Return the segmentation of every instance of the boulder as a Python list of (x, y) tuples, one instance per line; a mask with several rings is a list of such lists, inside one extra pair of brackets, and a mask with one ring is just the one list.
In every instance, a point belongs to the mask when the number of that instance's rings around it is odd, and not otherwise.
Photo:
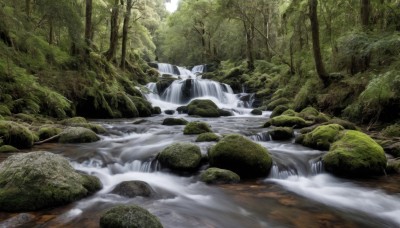
[(267, 106), (267, 110), (273, 110), (279, 105), (287, 105), (290, 101), (286, 98), (278, 98), (278, 99), (271, 101)]
[(163, 227), (158, 218), (145, 209), (140, 207), (136, 205), (121, 205), (112, 208), (102, 215), (100, 219), (100, 228), (125, 228), (127, 227), (132, 228), (161, 228)]
[(337, 118), (334, 118), (328, 121), (329, 124), (338, 124), (342, 126), (346, 129), (351, 130), (356, 130), (357, 128), (355, 124), (348, 121)]
[(233, 116), (234, 114), (231, 110), (221, 109), (217, 110), (219, 111), (220, 116)]
[(3, 141), (4, 144), (13, 146), (19, 149), (31, 148), (33, 146), (34, 140), (34, 136), (32, 132), (26, 127), (22, 125), (15, 122), (10, 121), (6, 121), (0, 120), (0, 137)]
[(153, 109), (151, 103), (144, 99), (140, 97), (134, 96), (130, 96), (130, 98), (134, 104), (138, 112), (140, 117), (149, 117), (152, 115), (152, 111)]
[(272, 126), (283, 127), (287, 127), (300, 128), (308, 126), (310, 126), (312, 123), (305, 120), (299, 117), (294, 116), (280, 115), (282, 116), (278, 116), (271, 119), (269, 121)]
[(211, 166), (230, 170), (240, 175), (240, 177), (247, 177), (251, 178), (260, 177), (264, 177), (268, 174), (272, 164), (272, 160), (267, 149), (260, 145), (238, 134), (230, 134), (221, 139), (218, 143), (211, 148), (209, 152), (209, 160)]
[(289, 109), (285, 111), (280, 115), (292, 116), (296, 116), (299, 114), (292, 109)]
[(207, 133), (203, 133), (201, 134), (197, 137), (196, 142), (206, 142), (219, 141), (220, 139), (220, 137), (214, 133), (209, 132)]
[(186, 106), (181, 106), (176, 109), (177, 110), (179, 114), (187, 114), (188, 112), (188, 107)]
[(258, 109), (253, 109), (251, 112), (252, 115), (262, 115), (262, 110)]
[(316, 128), (312, 131), (304, 135), (304, 137), (298, 139), (296, 142), (301, 144), (305, 146), (320, 150), (329, 150), (331, 144), (337, 140), (340, 132), (341, 131), (345, 130), (344, 129), (341, 125), (335, 124), (331, 124), (327, 125), (323, 125)]
[(212, 131), (207, 123), (203, 122), (199, 122), (195, 121), (197, 122), (191, 122), (186, 125), (184, 129), (184, 134), (187, 135), (196, 134), (200, 134), (209, 132), (213, 132)]
[(20, 151), (16, 148), (12, 146), (8, 145), (3, 145), (1, 146), (0, 147), (0, 153), (13, 153), (18, 152)]
[(218, 106), (212, 101), (210, 100), (194, 100), (187, 106), (188, 108), (188, 114), (191, 115), (199, 116), (204, 117), (220, 117), (220, 114)]
[(67, 127), (61, 134), (59, 140), (60, 143), (88, 143), (98, 141), (101, 139), (96, 135), (96, 133), (89, 129), (81, 127)]
[(36, 152), (24, 153), (10, 156), (5, 161), (0, 164), (0, 211), (30, 211), (63, 205), (74, 201), (89, 195), (102, 188), (98, 177), (91, 176), (75, 171), (66, 158), (49, 152), (40, 151)]
[(173, 115), (175, 112), (175, 110), (165, 110), (164, 113), (168, 115)]
[(152, 111), (151, 109), (152, 114), (157, 115), (161, 114), (162, 112), (160, 107), (156, 106), (157, 107), (152, 107)]
[(240, 176), (235, 173), (229, 170), (216, 168), (208, 168), (207, 170), (203, 172), (200, 176), (200, 180), (208, 184), (225, 184), (238, 183), (240, 180)]
[(57, 135), (62, 132), (62, 129), (56, 126), (52, 125), (45, 125), (47, 126), (42, 126), (38, 131), (37, 133), (39, 137), (40, 140), (44, 140), (54, 136)]
[(288, 106), (284, 105), (279, 105), (275, 107), (272, 112), (270, 116), (270, 118), (272, 118), (280, 115), (285, 112), (285, 111), (289, 109)]
[(59, 122), (61, 124), (69, 126), (76, 124), (82, 124), (87, 123), (87, 120), (83, 117), (75, 117), (71, 118), (65, 119)]
[(383, 148), (367, 135), (362, 132), (351, 130), (341, 132), (339, 140), (332, 144), (328, 153), (323, 156), (323, 163), (326, 170), (331, 173), (341, 176), (348, 176), (367, 177), (371, 175), (383, 175), (386, 167), (387, 161)]
[(399, 158), (400, 156), (400, 142), (396, 142), (398, 143), (395, 143), (388, 145), (384, 147), (384, 151), (389, 154), (396, 158)]
[(199, 166), (202, 158), (200, 149), (197, 145), (190, 143), (174, 143), (167, 147), (160, 153), (159, 153), (157, 158), (161, 165), (174, 171), (192, 171), (196, 170)]
[(318, 116), (320, 112), (314, 108), (312, 107), (306, 107), (308, 108), (304, 108), (302, 111), (301, 110), (299, 114), (298, 112), (298, 116), (306, 120), (312, 120), (312, 121)]
[(129, 198), (133, 198), (137, 196), (146, 197), (150, 197), (153, 193), (154, 195), (154, 191), (148, 183), (141, 181), (126, 181), (119, 183), (111, 192), (111, 193), (115, 194)]
[(170, 126), (177, 125), (185, 125), (189, 122), (188, 121), (182, 118), (166, 118), (165, 120), (164, 118), (162, 125), (166, 125)]
[(389, 174), (400, 174), (400, 160), (396, 159), (392, 159), (388, 161), (388, 164), (386, 169), (386, 173)]
[(268, 131), (268, 132), (273, 140), (287, 140), (293, 138), (294, 134), (294, 132), (293, 128), (289, 127), (275, 127), (270, 131)]

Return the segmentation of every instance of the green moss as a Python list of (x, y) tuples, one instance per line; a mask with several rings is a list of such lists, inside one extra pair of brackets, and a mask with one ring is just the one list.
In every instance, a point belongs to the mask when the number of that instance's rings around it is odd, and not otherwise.
[(272, 160), (266, 148), (240, 135), (234, 134), (226, 136), (210, 149), (209, 154), (210, 166), (216, 167), (230, 170), (240, 175), (240, 177), (248, 177), (252, 178), (257, 177), (263, 177), (267, 175), (272, 165)]
[(206, 142), (219, 141), (220, 139), (220, 137), (214, 133), (203, 133), (201, 134), (197, 137), (196, 142)]
[(162, 125), (166, 125), (170, 126), (177, 125), (185, 125), (189, 122), (188, 121), (182, 118), (166, 118), (165, 120), (164, 118)]
[(296, 116), (299, 114), (292, 109), (289, 109), (285, 111), (280, 115), (292, 116)]
[(267, 106), (267, 110), (271, 110), (275, 109), (278, 105), (287, 105), (290, 101), (286, 98), (279, 98), (275, 100), (270, 102)]
[(107, 130), (102, 126), (98, 124), (88, 123), (79, 123), (75, 124), (71, 124), (68, 126), (77, 127), (81, 127), (89, 129), (93, 131), (98, 134), (103, 134), (107, 132)]
[(370, 175), (383, 175), (387, 162), (383, 148), (367, 135), (361, 132), (349, 130), (342, 133), (339, 140), (332, 144), (328, 153), (323, 158), (324, 167), (327, 171), (340, 176), (357, 176), (366, 177)]
[(258, 109), (253, 109), (251, 112), (251, 114), (256, 115), (262, 115), (262, 110)]
[(235, 173), (229, 170), (222, 169), (216, 168), (208, 168), (207, 170), (203, 172), (200, 176), (200, 180), (208, 184), (223, 184), (238, 183), (240, 180), (240, 176)]
[(87, 120), (83, 117), (74, 117), (72, 118), (65, 119), (61, 121), (60, 120), (60, 124), (66, 125), (71, 126), (69, 125), (80, 124), (86, 124), (87, 122)]
[(394, 124), (392, 125), (391, 125), (382, 130), (381, 134), (386, 137), (400, 137), (400, 124)]
[(163, 227), (158, 218), (145, 209), (135, 205), (121, 205), (113, 208), (109, 210), (101, 216), (100, 221), (100, 228), (124, 228), (128, 227), (133, 228), (161, 228)]
[(346, 129), (351, 130), (356, 130), (357, 128), (355, 124), (350, 122), (349, 121), (337, 118), (334, 118), (328, 121), (329, 124), (337, 124), (342, 126)]
[(184, 134), (187, 135), (196, 134), (200, 134), (209, 132), (213, 132), (212, 131), (207, 123), (201, 122), (197, 122), (191, 122), (186, 125), (184, 129)]
[(152, 110), (152, 114), (157, 115), (161, 114), (162, 112), (160, 107), (156, 106), (157, 107), (153, 107)]
[(61, 134), (62, 129), (55, 126), (53, 126), (49, 125), (51, 126), (45, 126), (41, 127), (37, 133), (40, 140), (44, 140), (59, 134), (60, 132)]
[(0, 146), (0, 153), (13, 153), (18, 152), (20, 151), (16, 148), (12, 146), (8, 145), (2, 145), (4, 146)]
[(36, 118), (28, 114), (22, 113), (17, 113), (19, 114), (14, 114), (13, 117), (17, 119), (23, 121), (21, 122), (32, 123), (37, 121)]
[(81, 127), (70, 127), (66, 129), (61, 133), (59, 140), (60, 143), (88, 143), (98, 141), (101, 139), (96, 135), (96, 133), (89, 129)]
[(33, 134), (28, 128), (22, 125), (15, 122), (9, 121), (0, 121), (0, 137), (4, 142), (4, 144), (10, 145), (19, 148), (19, 149), (30, 148), (33, 146), (34, 139)]
[(210, 100), (194, 100), (187, 106), (188, 110), (188, 114), (190, 115), (194, 115), (204, 117), (219, 117), (220, 115), (220, 113), (218, 107), (215, 103)]
[(308, 108), (304, 108), (298, 115), (300, 117), (307, 120), (313, 120), (319, 115), (319, 111), (312, 107), (306, 107)]
[(137, 111), (139, 112), (139, 116), (142, 117), (150, 117), (152, 114), (152, 109), (151, 103), (144, 99), (140, 97), (131, 97), (131, 99), (136, 107)]
[(283, 115), (275, 117), (271, 119), (270, 120), (270, 124), (274, 126), (281, 127), (289, 127), (300, 128), (308, 126), (312, 124), (313, 123), (308, 122), (303, 119), (299, 117)]
[(158, 161), (164, 166), (174, 171), (191, 171), (195, 170), (199, 167), (201, 159), (201, 153), (200, 149), (197, 145), (189, 143), (174, 143), (163, 150), (158, 156)]
[(285, 105), (277, 105), (279, 106), (275, 107), (270, 116), (270, 118), (272, 118), (278, 116), (282, 114), (287, 110), (289, 109), (289, 107)]
[(294, 132), (293, 128), (289, 127), (275, 127), (270, 131), (268, 131), (268, 132), (273, 140), (287, 140), (293, 138), (294, 134)]
[(329, 150), (330, 146), (334, 142), (338, 139), (339, 132), (344, 130), (345, 129), (341, 126), (337, 124), (329, 124), (331, 125), (326, 125), (320, 126), (313, 130), (312, 132), (305, 134), (303, 140), (299, 142), (305, 146), (321, 150)]
[(0, 117), (1, 115), (4, 116), (10, 116), (11, 114), (11, 112), (9, 108), (5, 105), (0, 104)]

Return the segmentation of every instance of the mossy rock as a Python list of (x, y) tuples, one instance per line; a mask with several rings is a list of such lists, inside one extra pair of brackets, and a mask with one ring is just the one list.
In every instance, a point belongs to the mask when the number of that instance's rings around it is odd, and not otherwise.
[(346, 129), (351, 130), (357, 130), (357, 126), (353, 123), (349, 122), (349, 121), (337, 118), (334, 118), (328, 121), (329, 124), (338, 124), (342, 126)]
[(256, 143), (238, 134), (231, 134), (224, 137), (215, 145), (209, 150), (209, 160), (211, 166), (230, 170), (236, 173), (241, 177), (250, 177), (248, 178), (264, 177), (268, 174), (272, 165), (272, 160), (267, 149)]
[(164, 113), (168, 115), (173, 115), (175, 112), (175, 110), (165, 110)]
[(97, 177), (82, 174), (74, 170), (66, 158), (60, 155), (53, 154), (48, 152), (39, 151), (14, 155), (9, 157), (3, 162), (0, 165), (0, 210), (12, 212), (19, 211), (31, 211), (43, 209), (67, 204), (74, 201), (89, 195), (102, 188), (101, 183)]
[(293, 116), (293, 117), (298, 115), (299, 114), (292, 109), (289, 109), (285, 111), (280, 115), (292, 116)]
[(212, 131), (207, 123), (203, 122), (199, 122), (195, 121), (197, 122), (191, 122), (187, 124), (186, 125), (184, 129), (184, 133), (185, 135), (200, 134), (209, 132), (213, 132)]
[(64, 130), (61, 134), (59, 140), (60, 143), (87, 143), (99, 141), (100, 139), (96, 134), (96, 133), (89, 129), (81, 127), (69, 127)]
[(298, 140), (296, 141), (299, 143), (305, 146), (320, 150), (329, 150), (331, 144), (337, 140), (340, 132), (341, 131), (345, 130), (344, 129), (341, 125), (335, 124), (330, 124), (328, 125), (323, 125), (316, 128), (312, 131), (304, 135), (303, 139), (302, 141)]
[(149, 197), (153, 195), (154, 191), (149, 184), (143, 181), (125, 181), (120, 183), (110, 192), (114, 194), (115, 194), (129, 198), (133, 198), (138, 196), (145, 197)]
[(315, 123), (326, 123), (330, 121), (332, 119), (329, 116), (323, 113), (319, 113), (318, 116), (315, 117), (314, 120)]
[(102, 126), (98, 124), (88, 123), (79, 123), (75, 124), (71, 124), (68, 126), (77, 127), (81, 127), (89, 129), (93, 131), (97, 134), (103, 134), (107, 132), (107, 130)]
[(258, 109), (253, 109), (251, 112), (252, 115), (262, 115), (262, 110)]
[(136, 107), (137, 111), (139, 112), (139, 116), (142, 117), (150, 117), (152, 114), (152, 108), (153, 110), (151, 103), (144, 99), (140, 97), (130, 97), (132, 101)]
[(382, 130), (381, 134), (386, 137), (400, 137), (400, 124), (395, 124), (391, 125), (387, 127)]
[(279, 98), (275, 100), (270, 102), (267, 106), (267, 110), (271, 110), (271, 111), (275, 109), (278, 105), (286, 105), (291, 102), (286, 98)]
[(182, 118), (166, 118), (165, 120), (164, 118), (162, 125), (172, 126), (177, 125), (185, 125), (189, 122), (188, 121)]
[(290, 108), (286, 105), (278, 105), (278, 106), (274, 108), (270, 116), (270, 118), (271, 118), (282, 115), (285, 111), (289, 109)]
[(388, 161), (388, 164), (386, 168), (386, 173), (389, 174), (400, 174), (400, 160), (396, 159), (393, 159)]
[(354, 176), (359, 177), (367, 177), (371, 175), (383, 175), (387, 162), (383, 148), (367, 135), (361, 132), (352, 130), (342, 132), (339, 140), (332, 144), (328, 153), (323, 156), (323, 160), (324, 166), (327, 171), (336, 175), (350, 177)]
[(59, 134), (62, 132), (62, 129), (55, 126), (47, 125), (49, 126), (43, 126), (38, 130), (37, 134), (40, 140), (44, 140)]
[(11, 116), (11, 112), (9, 108), (5, 105), (0, 104), (0, 116)]
[(270, 131), (268, 131), (268, 132), (273, 140), (287, 140), (293, 138), (294, 134), (294, 132), (293, 128), (289, 127), (275, 127)]
[(200, 180), (208, 184), (227, 184), (238, 183), (240, 180), (240, 176), (235, 173), (229, 170), (216, 168), (208, 168), (207, 170), (203, 172), (200, 176)]
[(24, 113), (17, 113), (19, 114), (14, 114), (13, 117), (23, 122), (29, 123), (33, 123), (37, 121), (37, 120), (34, 116)]
[(187, 114), (188, 112), (188, 107), (186, 106), (181, 106), (176, 109), (177, 110), (179, 114)]
[(385, 152), (391, 155), (396, 158), (400, 158), (400, 142), (396, 142), (398, 143), (395, 143), (388, 145), (384, 147), (383, 147)]
[(220, 117), (221, 116), (234, 116), (234, 113), (232, 111), (224, 109), (218, 109)]
[(212, 101), (210, 100), (194, 100), (187, 106), (188, 110), (188, 114), (191, 115), (199, 116), (204, 117), (220, 117), (220, 114), (218, 106)]
[(206, 142), (219, 141), (220, 139), (220, 137), (214, 133), (209, 132), (207, 133), (203, 133), (201, 134), (197, 137), (196, 142)]
[(83, 117), (75, 117), (71, 118), (65, 119), (59, 122), (61, 124), (69, 126), (79, 124), (86, 124), (87, 122), (87, 120)]
[(158, 218), (145, 209), (140, 207), (136, 205), (121, 205), (112, 208), (102, 215), (100, 219), (100, 227), (103, 228), (128, 228), (126, 227), (133, 228), (161, 228), (163, 227)]
[(30, 148), (33, 146), (34, 140), (34, 136), (32, 132), (26, 127), (18, 123), (10, 121), (0, 121), (0, 138), (2, 138), (4, 144), (10, 145), (20, 149)]
[(152, 111), (152, 114), (157, 115), (161, 114), (162, 112), (160, 107), (156, 106), (157, 107), (153, 107), (151, 111)]
[(304, 108), (301, 112), (300, 110), (300, 113), (298, 113), (298, 116), (306, 120), (313, 120), (318, 116), (320, 112), (314, 108), (312, 107), (308, 107)]
[(283, 127), (287, 127), (300, 128), (308, 126), (310, 126), (312, 123), (305, 120), (299, 117), (294, 116), (280, 115), (282, 116), (278, 116), (271, 119), (269, 121), (272, 126)]
[(16, 148), (10, 145), (4, 145), (0, 146), (0, 153), (13, 153), (18, 152), (20, 151)]
[(202, 158), (200, 149), (197, 145), (190, 143), (174, 143), (167, 147), (160, 153), (159, 153), (157, 158), (161, 165), (174, 171), (192, 171), (196, 170), (199, 166)]

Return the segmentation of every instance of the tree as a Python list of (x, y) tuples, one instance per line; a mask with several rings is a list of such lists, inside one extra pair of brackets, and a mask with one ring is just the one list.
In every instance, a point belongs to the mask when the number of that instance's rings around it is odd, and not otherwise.
[(129, 25), (131, 14), (131, 10), (133, 6), (133, 1), (131, 0), (127, 0), (126, 10), (123, 25), (123, 31), (122, 44), (121, 59), (121, 63), (120, 65), (122, 69), (125, 69), (126, 61), (126, 54), (128, 35)]
[(115, 0), (114, 6), (113, 6), (111, 14), (111, 24), (110, 33), (109, 48), (107, 52), (105, 54), (107, 60), (110, 61), (114, 59), (115, 59), (116, 54), (118, 45), (118, 41), (119, 21), (119, 10), (120, 6), (119, 4), (120, 0)]
[(92, 41), (92, 5), (92, 0), (86, 0), (86, 12), (85, 19), (86, 17), (85, 24), (85, 41), (88, 47), (88, 49), (91, 45)]
[(361, 7), (360, 11), (361, 17), (361, 23), (364, 29), (367, 29), (369, 27), (370, 21), (370, 17), (371, 5), (370, 0), (361, 0)]
[(309, 0), (309, 16), (311, 24), (312, 41), (313, 45), (313, 52), (315, 65), (317, 72), (318, 75), (326, 87), (329, 83), (329, 76), (325, 69), (321, 53), (320, 42), (319, 31), (319, 27), (317, 10), (318, 0)]

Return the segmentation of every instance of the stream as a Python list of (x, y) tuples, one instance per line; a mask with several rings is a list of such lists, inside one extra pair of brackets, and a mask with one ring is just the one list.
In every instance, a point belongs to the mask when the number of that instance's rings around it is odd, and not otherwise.
[[(164, 227), (317, 227), (400, 227), (400, 176), (383, 177), (365, 180), (352, 180), (338, 178), (324, 172), (320, 158), (325, 152), (311, 149), (294, 143), (294, 139), (286, 141), (272, 141), (267, 133), (268, 128), (260, 128), (269, 118), (270, 112), (264, 111), (261, 117), (250, 115), (252, 101), (239, 99), (245, 95), (235, 95), (228, 85), (223, 85), (209, 80), (195, 79), (196, 75), (184, 69), (179, 69), (179, 77), (160, 95), (154, 83), (147, 86), (151, 92), (146, 98), (155, 106), (159, 106), (163, 110), (173, 110), (193, 99), (211, 99), (221, 108), (232, 110), (234, 115), (229, 117), (211, 118), (198, 118), (176, 113), (171, 117), (184, 118), (189, 121), (206, 121), (216, 134), (239, 133), (267, 148), (272, 156), (274, 165), (268, 177), (255, 180), (244, 180), (238, 184), (216, 185), (207, 185), (199, 181), (198, 175), (206, 166), (193, 176), (180, 176), (163, 169), (154, 158), (157, 154), (173, 142), (192, 142), (199, 146), (203, 154), (215, 143), (209, 142), (195, 143), (196, 135), (183, 135), (183, 126), (165, 126), (161, 124), (164, 119), (172, 116), (163, 114), (147, 118), (108, 120), (92, 120), (106, 127), (109, 133), (98, 142), (87, 144), (60, 144), (50, 143), (35, 147), (34, 150), (46, 150), (67, 157), (75, 168), (99, 177), (103, 185), (103, 189), (92, 196), (62, 207), (30, 213), (0, 213), (0, 227), (98, 227), (100, 215), (108, 209), (118, 204), (137, 204), (147, 209), (159, 218)], [(109, 193), (118, 183), (130, 180), (141, 180), (147, 182), (157, 193), (151, 198), (138, 197), (130, 199)], [(192, 80), (189, 97), (183, 99), (181, 94), (187, 80)], [(176, 68), (164, 65), (164, 73), (177, 73)], [(196, 71), (202, 70), (197, 66)]]

